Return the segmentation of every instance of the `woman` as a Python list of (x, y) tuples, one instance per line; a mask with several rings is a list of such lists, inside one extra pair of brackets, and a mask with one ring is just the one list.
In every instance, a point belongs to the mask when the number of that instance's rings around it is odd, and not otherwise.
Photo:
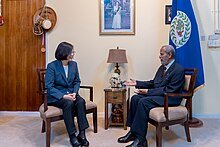
[(119, 5), (120, 3), (121, 2), (117, 1), (116, 0), (115, 5), (113, 8), (113, 17), (112, 28), (115, 29), (120, 29), (121, 27), (121, 6)]
[[(56, 60), (48, 64), (47, 67), (45, 79), (45, 85), (47, 90), (48, 104), (49, 105), (57, 107), (63, 109), (63, 115), (66, 128), (70, 139), (70, 143), (71, 143), (73, 147), (85, 146), (89, 146), (89, 142), (86, 138), (85, 129), (89, 127), (86, 115), (85, 101), (78, 93), (80, 86), (81, 81), (80, 81), (78, 69), (76, 61), (72, 61), (75, 52), (73, 49), (73, 45), (69, 43), (65, 42), (61, 42), (58, 46), (56, 50), (55, 55)], [(79, 133), (77, 137), (75, 133), (77, 132), (74, 122), (74, 116), (76, 116), (78, 121)]]

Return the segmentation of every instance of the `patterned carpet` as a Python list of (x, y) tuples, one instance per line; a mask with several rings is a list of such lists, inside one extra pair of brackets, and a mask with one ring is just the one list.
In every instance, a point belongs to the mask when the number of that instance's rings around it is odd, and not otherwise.
[[(32, 116), (30, 115), (26, 116), (18, 115), (2, 115), (0, 112), (0, 147), (45, 147), (45, 134), (41, 134), (41, 119), (36, 114)], [(170, 127), (170, 130), (163, 130), (163, 146), (166, 147), (201, 147), (212, 147), (219, 146), (220, 142), (219, 140), (220, 136), (220, 119), (202, 119), (203, 123), (204, 123), (203, 127), (197, 128), (190, 128), (192, 142), (187, 142), (183, 126), (179, 125), (174, 126)], [(98, 121), (98, 133), (95, 134), (93, 131), (93, 126), (91, 116), (87, 116), (91, 127), (87, 131), (87, 137), (90, 143), (90, 147), (123, 147), (130, 143), (125, 144), (121, 144), (117, 143), (117, 138), (127, 133), (127, 130), (125, 130), (121, 127), (112, 127), (110, 126), (108, 130), (104, 130), (104, 118), (100, 117)], [(61, 121), (52, 123), (52, 128), (51, 147), (70, 147), (69, 141), (63, 121)], [(148, 134), (147, 133), (148, 145), (150, 147), (156, 147), (155, 138), (155, 127), (149, 125)]]

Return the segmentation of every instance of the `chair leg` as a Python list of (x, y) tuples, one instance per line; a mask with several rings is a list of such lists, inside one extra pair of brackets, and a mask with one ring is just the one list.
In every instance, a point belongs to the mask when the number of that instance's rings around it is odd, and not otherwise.
[(184, 122), (184, 126), (187, 139), (188, 142), (191, 142), (190, 132), (189, 129), (189, 125), (188, 120)]
[(50, 147), (50, 143), (51, 129), (51, 122), (52, 121), (48, 120), (46, 122), (46, 147)]
[(42, 128), (41, 133), (44, 133), (45, 131), (45, 124), (44, 119), (42, 123)]
[(158, 147), (162, 147), (162, 127), (160, 126), (156, 126), (156, 146)]
[(97, 133), (97, 107), (93, 112), (93, 121), (94, 129), (94, 133)]

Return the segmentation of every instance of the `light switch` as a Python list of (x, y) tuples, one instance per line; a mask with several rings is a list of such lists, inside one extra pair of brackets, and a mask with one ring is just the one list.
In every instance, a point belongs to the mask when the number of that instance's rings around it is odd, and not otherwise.
[(200, 36), (200, 40), (202, 41), (206, 41), (206, 36)]

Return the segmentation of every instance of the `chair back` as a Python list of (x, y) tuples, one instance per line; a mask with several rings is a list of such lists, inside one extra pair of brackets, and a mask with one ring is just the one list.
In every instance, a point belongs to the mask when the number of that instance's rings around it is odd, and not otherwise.
[(198, 69), (194, 68), (186, 68), (184, 69), (185, 71), (185, 81), (183, 91), (185, 93), (192, 97), (194, 93), (194, 88), (196, 80)]
[(186, 101), (185, 100), (185, 105), (187, 108), (189, 113), (189, 117), (191, 117), (192, 109), (192, 99), (194, 92), (195, 85), (196, 81), (197, 73), (198, 73), (198, 69), (196, 68), (187, 68), (183, 69), (185, 70), (185, 82), (183, 90), (184, 95), (183, 97)]
[(38, 67), (37, 71), (38, 85), (38, 92), (41, 96), (44, 103), (44, 110), (45, 112), (48, 108), (47, 101), (46, 90), (44, 81), (45, 79), (46, 69), (39, 69)]

